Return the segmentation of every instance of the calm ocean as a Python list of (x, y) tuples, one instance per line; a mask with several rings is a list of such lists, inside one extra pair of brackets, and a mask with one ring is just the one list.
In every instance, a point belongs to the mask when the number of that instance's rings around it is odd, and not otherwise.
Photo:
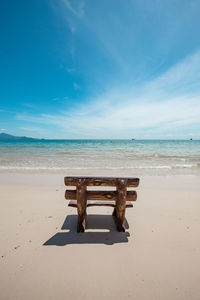
[(132, 176), (144, 174), (150, 175), (185, 174), (200, 174), (200, 141), (172, 140), (46, 140), (34, 141), (0, 141), (0, 171), (19, 172), (50, 172), (63, 173), (73, 175), (105, 175)]

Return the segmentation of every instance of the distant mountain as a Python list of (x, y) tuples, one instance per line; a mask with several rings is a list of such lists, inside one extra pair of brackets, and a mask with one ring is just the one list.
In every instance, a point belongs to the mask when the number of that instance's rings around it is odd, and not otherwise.
[(35, 138), (28, 137), (24, 136), (15, 136), (8, 134), (4, 133), (0, 133), (0, 140), (35, 140)]

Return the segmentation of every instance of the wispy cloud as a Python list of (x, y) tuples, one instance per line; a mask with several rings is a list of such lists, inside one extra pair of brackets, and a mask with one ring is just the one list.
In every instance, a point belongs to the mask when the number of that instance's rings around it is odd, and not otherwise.
[(70, 102), (70, 101), (69, 97), (65, 96), (63, 97), (53, 97), (51, 100), (54, 102), (56, 102), (60, 104), (65, 104), (66, 102)]
[(66, 69), (68, 73), (72, 73), (75, 72), (75, 68), (66, 68)]
[(85, 2), (82, 0), (76, 2), (76, 7), (71, 4), (70, 0), (62, 0), (62, 1), (65, 5), (68, 10), (74, 15), (77, 17), (82, 18), (80, 17), (84, 16), (85, 11), (84, 10), (85, 6)]
[(85, 8), (86, 4), (83, 0), (76, 1), (64, 0), (60, 0), (63, 5), (64, 9), (60, 10), (60, 13), (63, 17), (72, 35), (71, 47), (70, 52), (74, 61), (75, 51), (75, 34), (77, 38), (81, 27), (81, 33), (83, 38), (87, 40), (89, 35), (90, 42), (95, 47), (112, 61), (116, 63), (123, 71), (127, 71), (127, 69), (130, 69), (130, 65), (125, 58), (121, 48), (123, 47), (120, 41), (119, 43), (118, 36), (115, 32), (116, 28), (120, 28), (123, 32), (126, 36), (133, 35), (129, 27), (125, 27), (121, 18), (120, 14), (113, 17), (113, 15), (106, 11), (104, 15), (105, 19), (99, 18), (98, 9), (98, 5), (94, 10), (92, 18), (87, 16), (85, 12)]
[(176, 131), (182, 128), (186, 128), (190, 129), (194, 125), (200, 129), (200, 50), (181, 62), (157, 78), (136, 88), (132, 88), (124, 86), (111, 89), (106, 93), (73, 109), (68, 108), (65, 112), (58, 115), (46, 114), (35, 115), (17, 114), (16, 119), (35, 123), (55, 125), (66, 133), (66, 137), (73, 137), (74, 134), (80, 137), (103, 138), (105, 137), (110, 138), (114, 137), (119, 138), (127, 138), (132, 136), (141, 137), (145, 137), (149, 135), (153, 138), (156, 137), (163, 137), (176, 135)]
[(24, 126), (19, 128), (19, 132), (20, 130), (21, 134), (26, 135), (31, 135), (31, 137), (39, 138), (43, 138), (45, 136), (46, 138), (51, 137), (52, 139), (52, 135), (49, 135), (50, 131), (49, 130), (42, 127), (36, 126), (32, 126), (28, 125), (30, 126)]
[(80, 89), (79, 85), (75, 82), (74, 81), (73, 86), (75, 90), (79, 90)]
[(38, 109), (38, 106), (31, 103), (21, 103), (21, 105), (30, 109)]

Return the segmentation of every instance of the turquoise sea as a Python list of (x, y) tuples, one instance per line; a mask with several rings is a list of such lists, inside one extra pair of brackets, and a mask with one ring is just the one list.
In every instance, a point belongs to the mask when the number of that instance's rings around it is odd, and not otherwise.
[(200, 174), (200, 141), (191, 140), (27, 140), (22, 141), (0, 141), (0, 172), (50, 172), (63, 173), (73, 175), (105, 175), (132, 176), (144, 174), (150, 175), (185, 174)]

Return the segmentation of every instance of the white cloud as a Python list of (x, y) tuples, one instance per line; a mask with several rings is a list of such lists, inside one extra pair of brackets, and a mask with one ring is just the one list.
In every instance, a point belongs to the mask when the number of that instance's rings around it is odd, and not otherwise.
[(188, 129), (192, 126), (200, 129), (200, 51), (188, 57), (182, 62), (178, 64), (159, 77), (137, 88), (132, 88), (129, 86), (118, 87), (107, 92), (107, 93), (80, 105), (74, 109), (67, 109), (65, 112), (58, 115), (42, 114), (35, 116), (24, 114), (18, 114), (15, 118), (29, 122), (54, 125), (66, 132), (67, 136), (75, 134), (83, 137), (100, 138), (127, 138), (132, 136), (141, 137), (150, 134), (152, 138), (158, 136), (175, 136), (177, 130)]

